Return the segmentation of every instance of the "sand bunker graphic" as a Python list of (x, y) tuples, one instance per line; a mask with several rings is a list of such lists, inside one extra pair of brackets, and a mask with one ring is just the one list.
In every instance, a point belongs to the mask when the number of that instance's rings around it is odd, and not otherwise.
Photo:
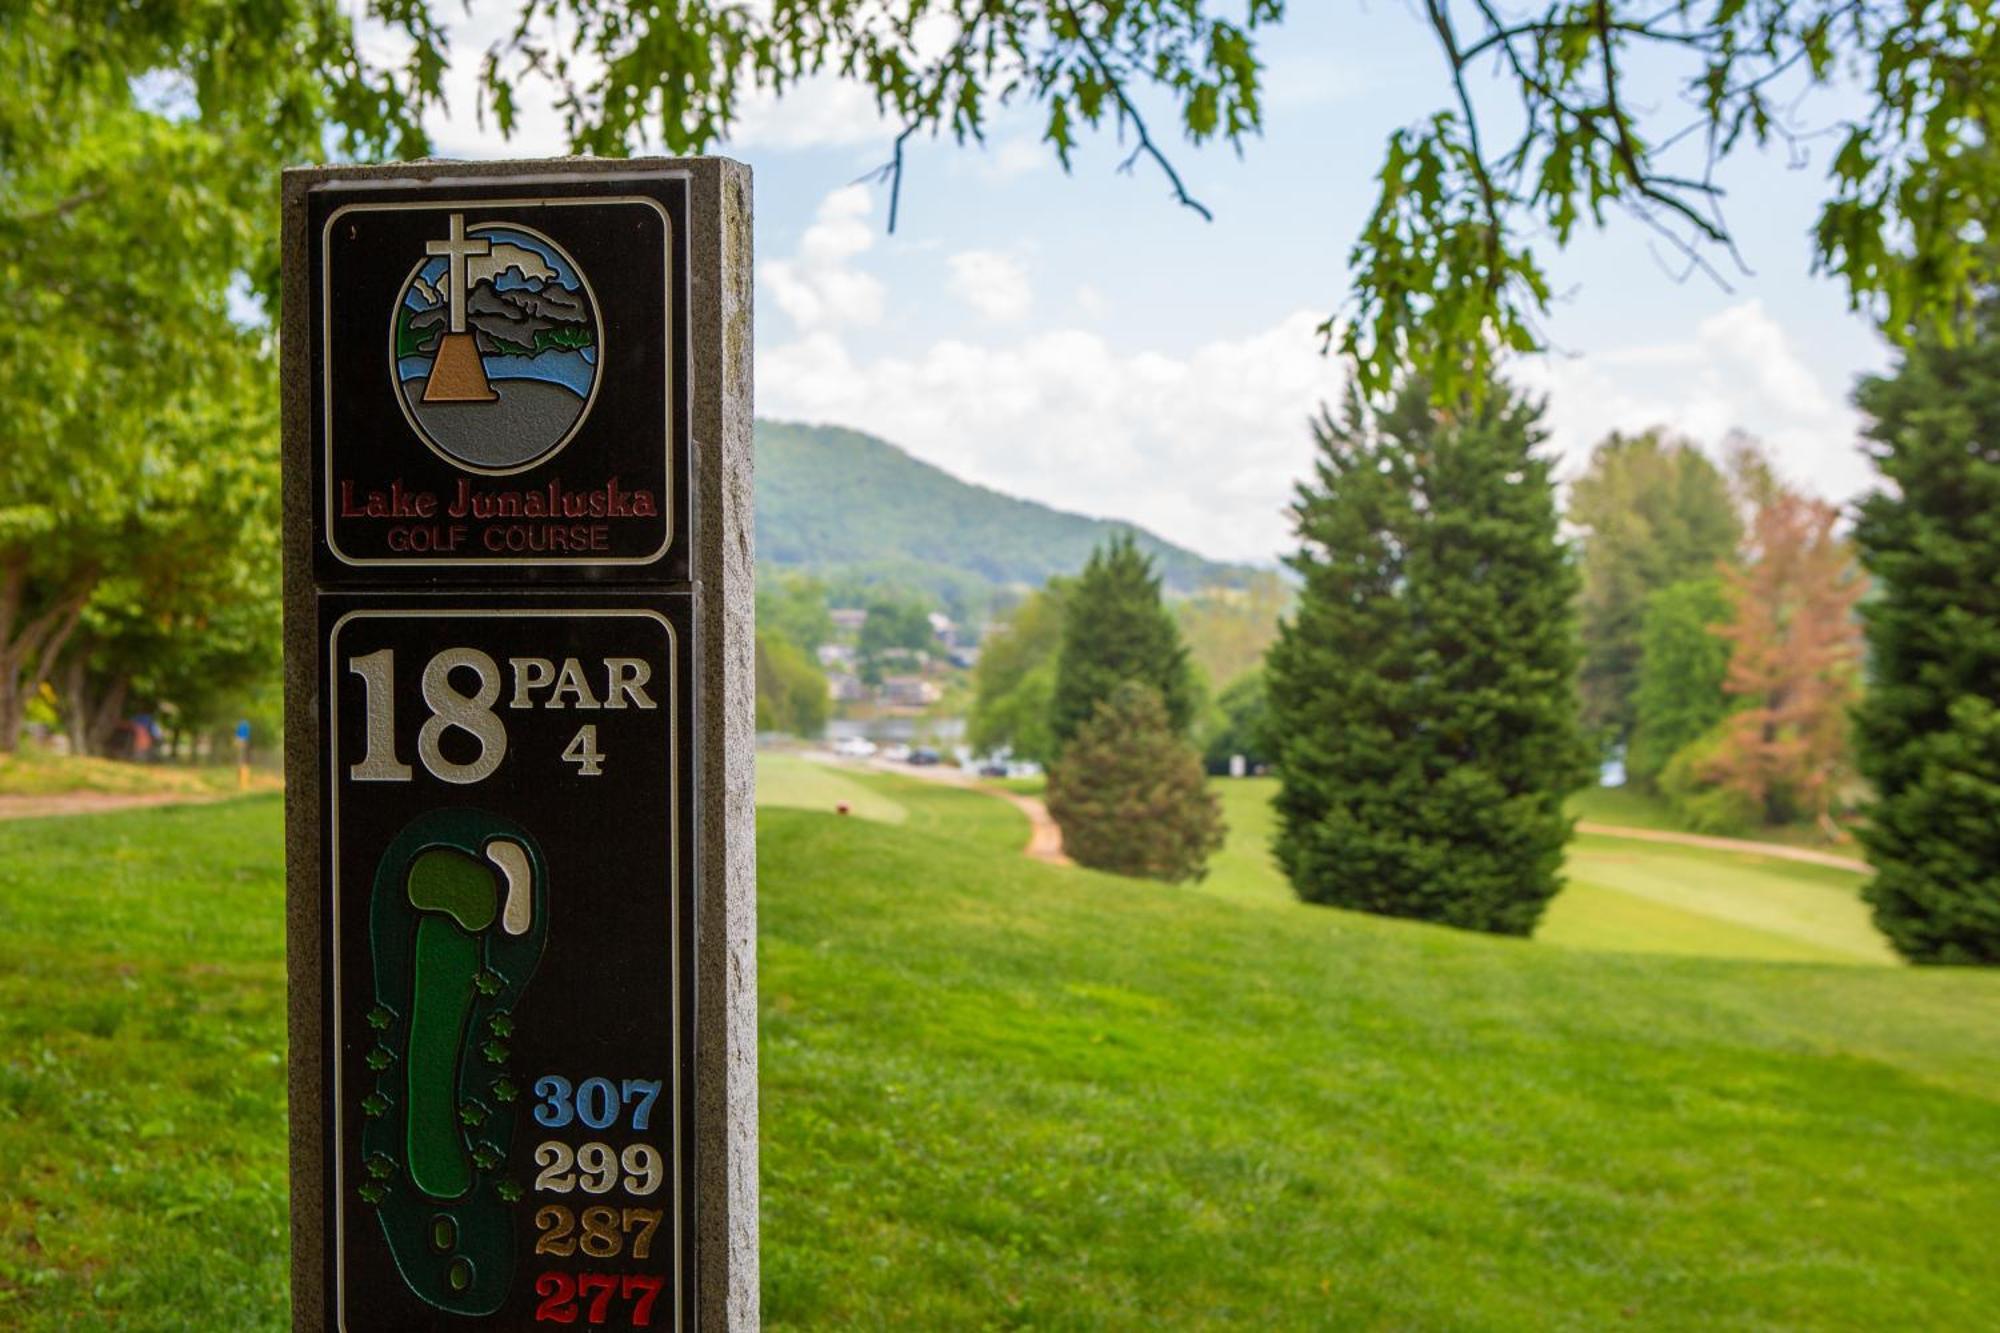
[(390, 843), (378, 867), (368, 915), (376, 999), (366, 1018), (372, 1044), (364, 1059), (376, 1082), (361, 1102), (363, 1176), (356, 1186), (360, 1199), (376, 1213), (398, 1269), (410, 1289), (429, 1305), (456, 1315), (484, 1315), (501, 1307), (515, 1272), (515, 1210), (524, 1191), (508, 1170), (524, 1089), (510, 1066), (520, 1000), (541, 958), (547, 931), (547, 868), (537, 842), (515, 823), (489, 812), (455, 807), (417, 817)]
[(576, 433), (594, 400), (600, 365), (601, 324), (588, 284), (567, 252), (544, 234), (516, 223), (468, 223), (464, 213), (451, 213), (443, 236), (426, 242), (426, 259), (413, 270), (396, 305), (393, 333), (393, 371), (406, 416), (419, 435), (449, 460), (480, 471), (513, 471), (551, 457)]

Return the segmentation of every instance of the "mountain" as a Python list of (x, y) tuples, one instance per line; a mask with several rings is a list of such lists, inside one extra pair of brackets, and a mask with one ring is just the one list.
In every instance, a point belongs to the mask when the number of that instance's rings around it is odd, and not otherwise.
[(1117, 532), (1133, 531), (1141, 548), (1152, 555), (1168, 589), (1185, 592), (1207, 585), (1239, 583), (1251, 568), (1212, 561), (1125, 523), (1072, 514), (960, 480), (878, 438), (843, 428), (761, 420), (756, 423), (756, 542), (760, 564), (807, 571), (833, 582), (883, 583), (933, 592), (967, 611), (984, 607), (999, 589), (1041, 586), (1051, 575), (1077, 573), (1095, 548)]

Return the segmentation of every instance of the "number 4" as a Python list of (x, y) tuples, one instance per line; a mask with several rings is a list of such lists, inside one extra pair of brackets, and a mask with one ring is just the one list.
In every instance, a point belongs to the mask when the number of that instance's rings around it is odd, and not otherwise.
[(596, 725), (583, 725), (562, 752), (561, 757), (564, 761), (577, 764), (579, 776), (597, 776), (602, 774), (602, 764), (604, 757), (597, 749)]

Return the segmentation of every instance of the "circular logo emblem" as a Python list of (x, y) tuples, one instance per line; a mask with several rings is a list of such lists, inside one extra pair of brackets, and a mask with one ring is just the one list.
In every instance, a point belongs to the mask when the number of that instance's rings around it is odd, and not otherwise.
[(453, 212), (446, 233), (425, 243), (426, 258), (413, 268), (395, 307), (390, 355), (401, 404), (409, 423), (426, 445), (453, 464), (486, 473), (516, 472), (552, 457), (575, 435), (594, 403), (600, 372), (603, 329), (589, 285), (570, 255), (546, 235), (515, 222), (473, 223)]

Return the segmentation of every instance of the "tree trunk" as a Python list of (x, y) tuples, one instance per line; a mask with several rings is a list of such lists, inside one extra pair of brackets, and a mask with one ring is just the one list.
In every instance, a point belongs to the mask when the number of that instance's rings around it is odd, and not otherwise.
[(84, 755), (92, 753), (89, 743), (89, 724), (90, 712), (87, 695), (87, 648), (79, 643), (78, 650), (70, 655), (65, 667), (62, 694), (63, 712), (72, 755)]
[(90, 715), (86, 737), (90, 754), (106, 754), (121, 722), (130, 682), (130, 676), (122, 673), (114, 677)]
[(47, 609), (31, 616), (26, 609), (27, 579), (27, 551), (15, 549), (0, 554), (0, 754), (17, 750), (27, 704), (49, 677), (62, 650), (76, 628), (97, 578), (94, 570), (79, 571), (68, 586)]

